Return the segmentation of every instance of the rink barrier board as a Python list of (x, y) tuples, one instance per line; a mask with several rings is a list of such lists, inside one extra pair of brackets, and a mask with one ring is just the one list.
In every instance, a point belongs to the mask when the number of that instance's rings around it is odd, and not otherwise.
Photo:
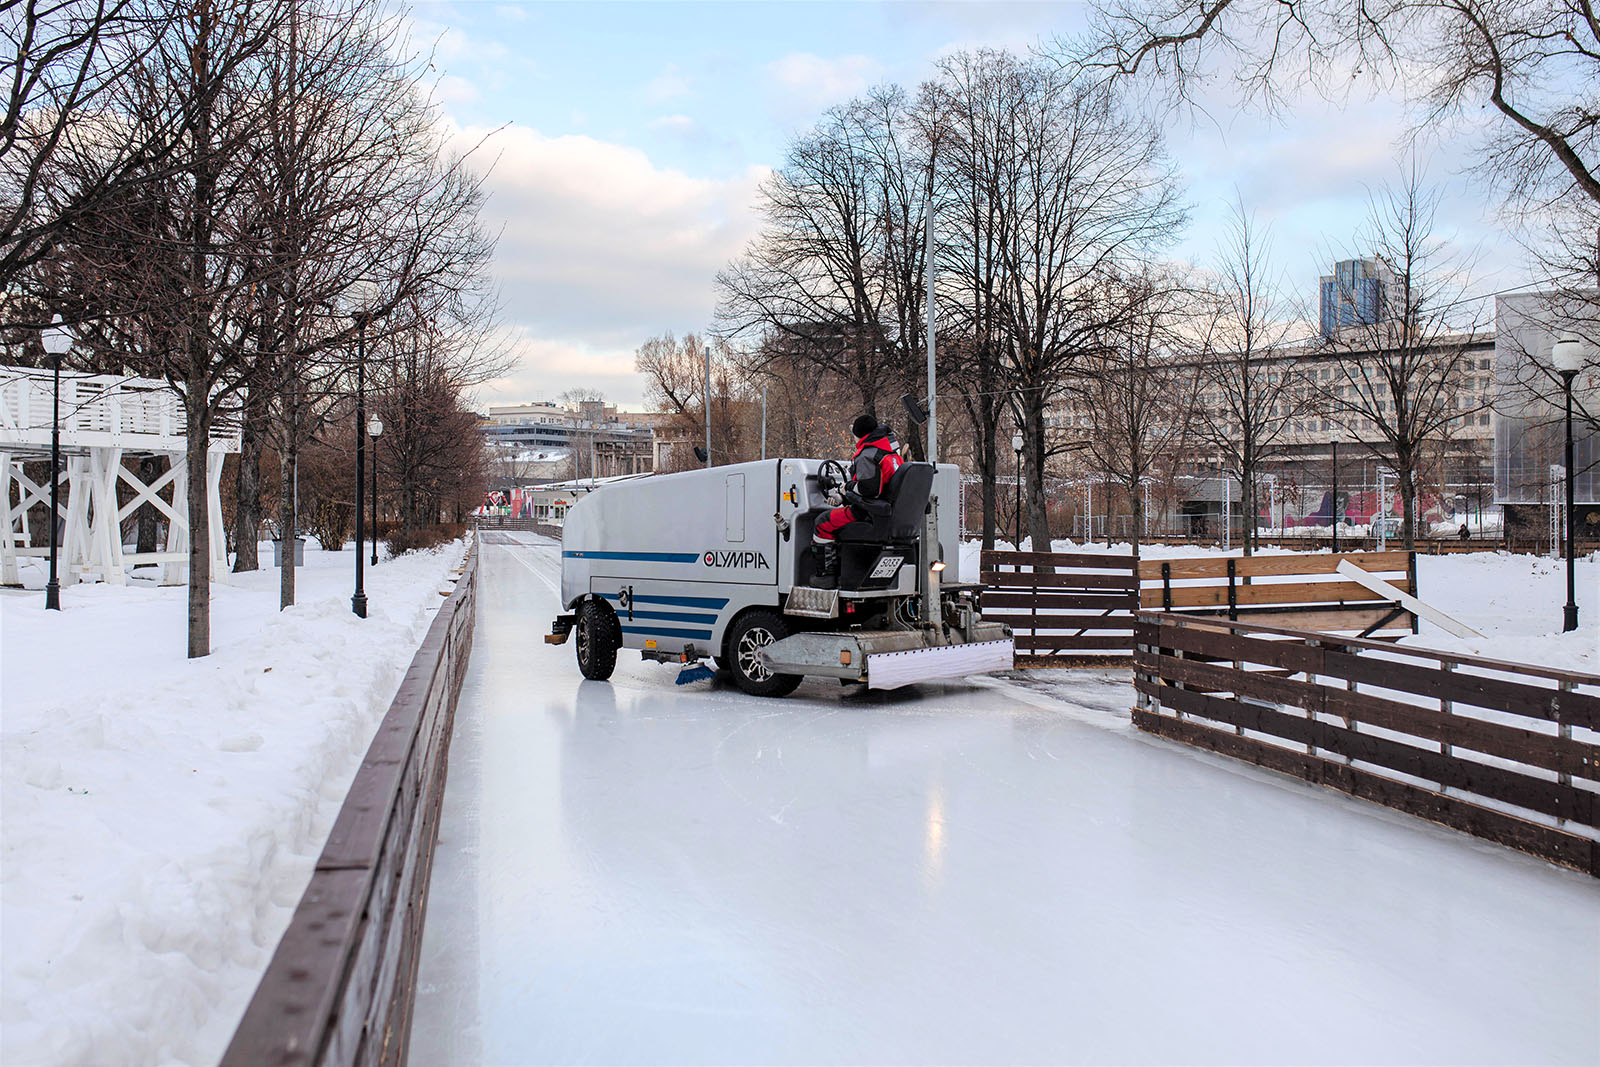
[(1600, 877), (1600, 795), (1575, 780), (1600, 785), (1600, 676), (1291, 630), (1142, 611), (1138, 621), (1133, 720), (1140, 729), (1324, 785)]
[(479, 555), (475, 538), (455, 587), (435, 617), (363, 759), (300, 902), (224, 1056), (222, 1064), (403, 1064), (406, 1060), (420, 944), (445, 781), (453, 717), (473, 639)]
[(986, 550), (980, 556), (983, 617), (1012, 626), (1016, 645), (1016, 667), (1106, 667), (1132, 664), (1134, 612), (1157, 607), (1202, 616), (1250, 617), (1278, 625), (1331, 633), (1415, 632), (1416, 618), (1395, 601), (1381, 599), (1368, 588), (1337, 575), (1338, 564), (1346, 560), (1411, 595), (1416, 593), (1414, 556), (1403, 551), (1228, 557), (1200, 557), (1153, 560), (1115, 553), (1057, 553)]
[(987, 549), (980, 556), (981, 608), (984, 619), (1008, 624), (1013, 629), (1016, 667), (1100, 667), (1127, 666), (1131, 661), (1134, 611), (1138, 608), (1138, 582), (1134, 557), (1112, 554), (1018, 552)]

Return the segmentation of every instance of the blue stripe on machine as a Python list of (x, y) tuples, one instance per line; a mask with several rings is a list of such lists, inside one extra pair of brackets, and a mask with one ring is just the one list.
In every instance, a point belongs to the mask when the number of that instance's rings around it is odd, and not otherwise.
[(709, 640), (713, 633), (709, 630), (683, 630), (654, 627), (621, 626), (621, 631), (626, 634), (635, 634), (654, 637), (696, 639)]
[[(636, 594), (633, 598), (634, 602), (709, 609), (721, 609), (729, 603), (728, 598), (688, 597), (684, 596), (663, 596), (643, 594)], [(599, 595), (611, 601), (619, 601), (621, 593), (600, 593)]]
[(699, 553), (625, 552), (575, 550), (562, 552), (565, 558), (577, 558), (682, 564), (697, 562), (700, 558)]
[(649, 619), (693, 623), (714, 624), (717, 620), (717, 615), (713, 614), (684, 613), (674, 612), (658, 612), (633, 610), (629, 615), (629, 621), (636, 619)]

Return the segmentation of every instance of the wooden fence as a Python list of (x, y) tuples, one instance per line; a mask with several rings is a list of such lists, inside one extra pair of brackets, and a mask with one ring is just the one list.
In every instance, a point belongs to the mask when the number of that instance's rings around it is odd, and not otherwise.
[(224, 1067), (406, 1063), (416, 972), (455, 709), (473, 640), (479, 554), (474, 542), (454, 590), (440, 608), (360, 766), (306, 890), (222, 1060)]
[(1009, 624), (1015, 633), (1016, 666), (1125, 666), (1131, 663), (1134, 611), (1138, 606), (1138, 580), (1132, 555), (1041, 553), (990, 550), (981, 554), (982, 608), (984, 618)]
[(1017, 667), (1123, 667), (1132, 663), (1134, 614), (1141, 606), (1191, 614), (1258, 618), (1274, 624), (1364, 636), (1385, 631), (1414, 631), (1416, 619), (1403, 606), (1337, 574), (1339, 562), (1348, 561), (1414, 596), (1414, 559), (1404, 552), (1276, 555), (1245, 558), (1213, 556), (1141, 561), (1128, 554), (986, 551), (980, 556), (983, 617), (1010, 624), (1015, 635)]
[(1349, 793), (1600, 877), (1600, 676), (1590, 675), (1220, 619), (1141, 611), (1136, 622), (1134, 723), (1147, 731)]
[(1339, 563), (1346, 561), (1409, 594), (1416, 595), (1415, 558), (1403, 551), (1273, 555), (1245, 557), (1197, 557), (1140, 562), (1141, 607), (1195, 614), (1222, 614), (1235, 621), (1248, 616), (1273, 625), (1330, 632), (1357, 632), (1362, 637), (1384, 630), (1416, 631), (1416, 618), (1400, 604), (1338, 574)]

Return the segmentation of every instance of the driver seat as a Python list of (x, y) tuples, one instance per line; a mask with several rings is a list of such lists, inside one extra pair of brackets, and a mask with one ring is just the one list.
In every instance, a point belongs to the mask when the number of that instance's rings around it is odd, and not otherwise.
[(854, 502), (868, 512), (869, 519), (848, 524), (837, 531), (836, 540), (840, 542), (879, 544), (915, 540), (930, 497), (935, 471), (933, 464), (913, 462), (902, 464), (891, 478), (883, 496), (877, 500), (865, 500), (858, 497)]
[(839, 588), (846, 590), (882, 589), (894, 584), (901, 565), (916, 560), (920, 529), (931, 496), (935, 467), (928, 463), (909, 463), (901, 466), (891, 478), (883, 498), (862, 503), (870, 518), (845, 525), (836, 535), (840, 558)]

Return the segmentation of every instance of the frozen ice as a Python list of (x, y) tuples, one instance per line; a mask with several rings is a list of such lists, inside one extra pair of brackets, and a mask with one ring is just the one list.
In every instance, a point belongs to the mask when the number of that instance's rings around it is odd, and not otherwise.
[(869, 693), (811, 680), (787, 700), (750, 699), (720, 682), (675, 687), (675, 671), (624, 652), (610, 683), (582, 681), (569, 646), (545, 646), (559, 562), (553, 543), (485, 545), (479, 627), (460, 709), (425, 933), (411, 1055), (414, 1063), (1287, 1063), (1412, 1062), (1593, 1063), (1600, 1057), (1600, 888), (1592, 879), (1382, 808), (1139, 733), (1128, 724), (1126, 674), (1092, 673), (1061, 682), (985, 680)]

